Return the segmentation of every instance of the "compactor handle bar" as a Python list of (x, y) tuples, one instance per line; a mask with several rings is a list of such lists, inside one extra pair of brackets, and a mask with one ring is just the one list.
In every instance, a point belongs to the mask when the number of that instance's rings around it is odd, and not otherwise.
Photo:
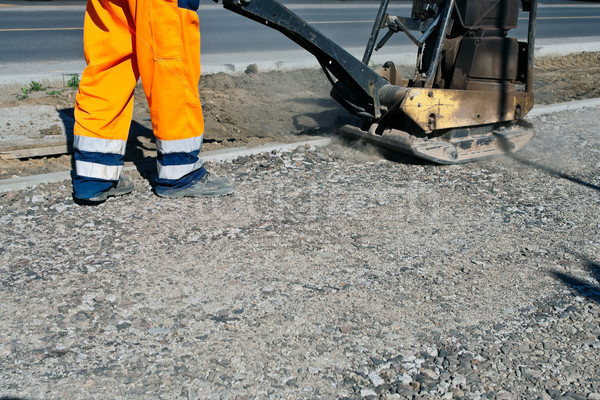
[[(332, 83), (335, 92), (334, 97), (355, 114), (373, 118), (379, 118), (381, 114), (380, 107), (382, 99), (386, 103), (393, 103), (397, 100), (396, 93), (406, 91), (402, 87), (390, 85), (386, 80), (348, 52), (325, 36), (297, 15), (276, 0), (222, 0), (224, 8), (251, 19), (277, 30), (315, 56), (326, 73), (330, 72), (339, 81)], [(386, 95), (381, 99), (382, 94)]]
[[(276, 0), (222, 0), (224, 8), (263, 24), (280, 32), (315, 56), (331, 82), (333, 89), (332, 96), (349, 111), (357, 115), (371, 119), (381, 118), (381, 104), (392, 109), (404, 98), (408, 88), (391, 84), (381, 76), (369, 68), (367, 64), (372, 52), (389, 0), (381, 0), (381, 4), (369, 42), (362, 61), (359, 60), (317, 30), (293, 12)], [(440, 25), (440, 31), (432, 64), (427, 74), (426, 87), (431, 87), (440, 57), (443, 41), (454, 5), (455, 0), (447, 0), (441, 18), (437, 18), (435, 23)], [(529, 13), (528, 50), (526, 91), (532, 91), (533, 59), (537, 0), (523, 0), (523, 6)], [(333, 75), (338, 81), (333, 80), (329, 74)]]

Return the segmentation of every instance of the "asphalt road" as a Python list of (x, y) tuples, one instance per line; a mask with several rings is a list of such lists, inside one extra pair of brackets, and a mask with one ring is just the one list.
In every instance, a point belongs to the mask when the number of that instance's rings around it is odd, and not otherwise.
[[(0, 5), (0, 63), (36, 63), (48, 61), (83, 60), (82, 32), (85, 1), (32, 2), (1, 0)], [(279, 33), (224, 9), (219, 5), (207, 1), (202, 3), (199, 12), (202, 36), (202, 51), (204, 56), (223, 54), (273, 52), (297, 50), (297, 46)], [(296, 0), (284, 2), (298, 14), (344, 48), (364, 47), (378, 6), (378, 1), (336, 1), (320, 2), (313, 0)], [(537, 39), (557, 39), (600, 36), (600, 4), (596, 2), (556, 1), (545, 2), (539, 5), (537, 27)], [(408, 15), (410, 11), (410, 2), (400, 2), (390, 6), (390, 14)], [(522, 14), (520, 24), (513, 34), (520, 38), (526, 37), (526, 15)], [(407, 45), (411, 42), (403, 35), (399, 34), (389, 43), (393, 45)]]

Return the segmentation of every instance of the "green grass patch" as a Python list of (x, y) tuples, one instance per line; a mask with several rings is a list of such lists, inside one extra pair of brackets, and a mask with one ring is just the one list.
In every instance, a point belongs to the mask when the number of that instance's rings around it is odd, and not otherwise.
[(80, 82), (79, 75), (73, 75), (67, 82), (67, 86), (71, 88), (78, 88)]
[(19, 95), (17, 95), (17, 99), (20, 100), (28, 99), (30, 91), (29, 88), (24, 86), (25, 87), (21, 87), (21, 94)]
[(40, 91), (44, 90), (44, 88), (42, 84), (38, 82), (34, 81), (30, 81), (32, 82), (29, 85), (29, 91), (33, 92), (36, 91)]

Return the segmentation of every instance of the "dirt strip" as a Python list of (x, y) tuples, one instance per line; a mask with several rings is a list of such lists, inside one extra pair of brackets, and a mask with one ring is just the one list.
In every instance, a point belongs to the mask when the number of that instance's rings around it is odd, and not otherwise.
[[(292, 142), (306, 139), (313, 135), (331, 134), (335, 118), (346, 113), (329, 97), (330, 85), (321, 70), (293, 70), (231, 75), (223, 73), (203, 76), (199, 86), (205, 114), (206, 128), (204, 150), (208, 151), (241, 146), (255, 146), (273, 142)], [(534, 88), (537, 104), (550, 104), (582, 99), (600, 97), (600, 53), (583, 53), (553, 58), (545, 57), (536, 60)], [(54, 118), (63, 119), (68, 131), (72, 120), (75, 89), (66, 86), (56, 87), (45, 87), (41, 90), (31, 90), (40, 87), (32, 82), (28, 87), (3, 87), (0, 91), (0, 108), (23, 106), (49, 106), (60, 111)], [(146, 100), (141, 85), (136, 91), (132, 128), (130, 133), (126, 161), (134, 161), (155, 156), (155, 147)], [(31, 158), (27, 162), (0, 159), (0, 179), (65, 170), (70, 168), (70, 156)], [(5, 134), (10, 142), (18, 143), (18, 137), (27, 129), (34, 129), (39, 141), (50, 141), (56, 137), (64, 144), (64, 129), (54, 123), (40, 128), (34, 128), (39, 121), (29, 121), (26, 126), (0, 127), (0, 136)], [(403, 76), (410, 77), (414, 69), (410, 67), (402, 67)]]

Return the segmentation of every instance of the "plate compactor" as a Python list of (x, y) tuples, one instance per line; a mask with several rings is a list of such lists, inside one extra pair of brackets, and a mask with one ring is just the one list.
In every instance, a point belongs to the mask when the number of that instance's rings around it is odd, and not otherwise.
[[(392, 16), (387, 13), (389, 0), (381, 0), (362, 61), (357, 59), (276, 0), (222, 0), (225, 8), (279, 31), (315, 56), (332, 84), (331, 96), (355, 117), (336, 122), (336, 130), (342, 134), (364, 139), (394, 150), (405, 152), (440, 164), (452, 164), (472, 161), (522, 148), (533, 136), (533, 127), (523, 119), (533, 106), (532, 74), (537, 0), (413, 0), (411, 16)], [(417, 47), (417, 61), (414, 76), (408, 79), (401, 77), (392, 61), (373, 71), (368, 65), (374, 50), (379, 50), (397, 31), (406, 34)], [(507, 34), (516, 27), (521, 7), (529, 15), (528, 42), (520, 42)], [(386, 29), (385, 35), (378, 41), (379, 32)]]

